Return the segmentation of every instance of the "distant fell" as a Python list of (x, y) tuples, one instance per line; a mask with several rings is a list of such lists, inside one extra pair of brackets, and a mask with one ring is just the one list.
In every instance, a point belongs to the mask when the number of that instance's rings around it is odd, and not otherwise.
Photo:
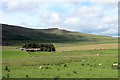
[(117, 38), (115, 38), (107, 36), (102, 36), (90, 34), (85, 34), (78, 32), (67, 31), (67, 30), (55, 28), (43, 29), (32, 29), (19, 26), (14, 25), (2, 24), (1, 24), (2, 26), (0, 26), (1, 27), (2, 27), (2, 38), (3, 43), (9, 43), (14, 44), (18, 43), (22, 44), (23, 43), (27, 43), (31, 42), (33, 43), (35, 42), (40, 43), (42, 42), (45, 43), (43, 42), (48, 43), (60, 43), (75, 42), (117, 42)]

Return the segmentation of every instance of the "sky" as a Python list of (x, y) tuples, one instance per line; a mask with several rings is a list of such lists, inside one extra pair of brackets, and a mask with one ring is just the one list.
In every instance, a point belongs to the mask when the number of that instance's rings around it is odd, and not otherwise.
[(114, 37), (118, 36), (118, 0), (0, 0), (0, 23), (15, 25), (17, 25), (30, 28), (39, 29), (55, 28), (64, 29), (72, 31), (75, 31), (84, 33), (102, 35), (112, 36)]

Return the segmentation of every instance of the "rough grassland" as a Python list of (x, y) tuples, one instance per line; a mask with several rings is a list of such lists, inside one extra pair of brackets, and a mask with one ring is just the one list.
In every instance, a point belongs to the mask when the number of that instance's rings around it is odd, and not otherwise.
[[(3, 78), (6, 78), (7, 76), (8, 71), (6, 70), (5, 69), (6, 65), (10, 70), (10, 74), (9, 72), (10, 78), (26, 78), (26, 75), (31, 78), (117, 78), (118, 76), (118, 69), (115, 69), (111, 68), (112, 64), (118, 62), (118, 49), (115, 49), (115, 44), (111, 45), (107, 44), (103, 46), (103, 44), (98, 44), (100, 45), (89, 45), (87, 48), (88, 50), (80, 50), (81, 48), (81, 46), (73, 46), (73, 49), (63, 45), (64, 46), (62, 47), (58, 46), (57, 49), (57, 50), (61, 48), (63, 50), (55, 52), (29, 52), (29, 53), (14, 49), (17, 47), (9, 47), (5, 48), (5, 46), (3, 52), (2, 50), (3, 64), (2, 70), (3, 74)], [(109, 48), (106, 50), (89, 50), (91, 47), (95, 49), (97, 46), (100, 48)], [(65, 51), (66, 49), (62, 48), (64, 47), (69, 49), (72, 51)], [(86, 49), (86, 45), (82, 45), (82, 47), (84, 47)], [(42, 69), (38, 68), (42, 65)], [(100, 67), (99, 64), (102, 64)], [(74, 49), (79, 48), (76, 50)], [(99, 54), (99, 56), (96, 55)], [(101, 46), (103, 47), (100, 47)]]
[(95, 44), (81, 45), (74, 45), (68, 46), (64, 46), (60, 47), (62, 46), (58, 47), (57, 46), (57, 51), (67, 51), (80, 50), (88, 50), (101, 49), (114, 49), (118, 48), (118, 44), (114, 43), (109, 43), (107, 44)]

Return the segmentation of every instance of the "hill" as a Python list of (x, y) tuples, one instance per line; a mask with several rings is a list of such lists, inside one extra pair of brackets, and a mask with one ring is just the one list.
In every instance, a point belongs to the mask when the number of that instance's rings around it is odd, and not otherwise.
[(56, 28), (44, 29), (32, 29), (19, 26), (5, 24), (1, 24), (2, 26), (1, 25), (2, 29), (2, 38), (3, 44), (6, 43), (13, 44), (20, 43), (20, 44), (32, 42), (45, 42), (50, 43), (48, 42), (57, 43), (62, 43), (71, 42), (69, 43), (74, 42), (117, 42), (117, 38), (115, 38), (107, 36), (101, 36), (90, 34), (85, 34), (77, 32), (73, 32), (61, 29)]

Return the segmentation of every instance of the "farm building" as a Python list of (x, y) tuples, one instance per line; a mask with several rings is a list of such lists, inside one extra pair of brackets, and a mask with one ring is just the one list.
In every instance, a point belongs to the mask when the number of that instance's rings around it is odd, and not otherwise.
[(22, 46), (24, 47), (19, 49), (25, 51), (30, 52), (34, 52), (41, 51), (45, 51), (49, 52), (56, 51), (54, 45), (52, 44), (37, 44), (33, 43), (35, 44), (25, 44)]
[(30, 52), (34, 52), (41, 51), (41, 48), (20, 48), (20, 50)]

